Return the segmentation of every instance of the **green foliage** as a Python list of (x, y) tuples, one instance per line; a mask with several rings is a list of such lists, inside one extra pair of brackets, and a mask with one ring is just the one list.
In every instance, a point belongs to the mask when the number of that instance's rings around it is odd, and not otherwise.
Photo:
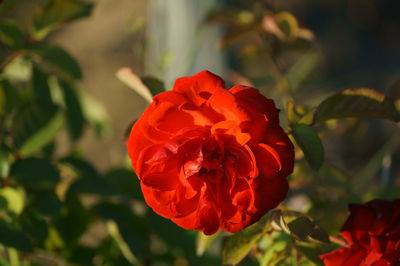
[(34, 64), (33, 63), (32, 70), (32, 96), (36, 101), (49, 103), (53, 102), (50, 89), (49, 82), (48, 84), (49, 77), (46, 73), (42, 71), (39, 67)]
[(77, 245), (80, 237), (81, 237), (88, 227), (89, 223), (89, 215), (87, 211), (84, 207), (80, 199), (77, 194), (73, 193), (67, 193), (63, 206), (60, 212), (55, 216), (54, 223), (56, 229), (62, 240), (63, 246), (67, 247), (73, 247)]
[(107, 196), (116, 194), (111, 184), (101, 175), (97, 171), (94, 167), (87, 162), (77, 158), (72, 157), (68, 157), (61, 160), (60, 162), (70, 167), (72, 171), (74, 171), (77, 179), (73, 182), (69, 188), (69, 191), (77, 193), (83, 193), (90, 194), (103, 195)]
[(319, 104), (314, 115), (314, 123), (318, 123), (330, 119), (350, 117), (371, 118), (382, 118), (392, 120), (396, 122), (400, 121), (400, 113), (396, 109), (393, 101), (388, 98), (384, 95), (374, 90), (362, 88), (360, 89), (348, 89), (343, 91), (328, 98)]
[(16, 88), (7, 80), (0, 80), (0, 115), (8, 114), (6, 115), (8, 115), (12, 113), (15, 109), (14, 107), (20, 104), (20, 96)]
[(21, 216), (21, 224), (22, 230), (28, 234), (31, 238), (34, 245), (35, 246), (42, 247), (48, 235), (48, 226), (46, 222), (42, 216), (36, 213), (28, 211)]
[(64, 122), (63, 115), (61, 111), (56, 105), (43, 103), (27, 103), (22, 106), (13, 118), (12, 133), (14, 145), (19, 151), (22, 156), (30, 155), (36, 152), (54, 140), (55, 136), (62, 126)]
[(160, 93), (165, 91), (165, 87), (163, 82), (153, 77), (142, 77), (142, 81), (144, 85), (148, 87), (150, 91), (152, 96), (154, 96)]
[(306, 217), (302, 216), (297, 218), (289, 223), (287, 225), (290, 231), (294, 237), (299, 239), (303, 241), (305, 241), (309, 235), (310, 235), (313, 230), (314, 226), (313, 222), (309, 219)]
[(89, 16), (94, 5), (83, 1), (77, 0), (47, 0), (47, 3), (43, 7), (38, 8), (33, 19), (34, 20), (33, 27), (35, 37), (39, 39), (43, 38), (51, 31), (62, 24), (70, 21), (84, 17)]
[(113, 169), (105, 174), (105, 178), (115, 189), (117, 194), (127, 198), (131, 198), (139, 200), (144, 201), (142, 192), (140, 187), (140, 183), (133, 171), (123, 168)]
[(63, 79), (69, 80), (78, 79), (78, 80), (82, 78), (82, 73), (79, 65), (75, 59), (66, 51), (62, 48), (54, 45), (48, 45), (38, 44), (36, 45), (32, 45), (28, 47), (24, 50), (24, 53), (41, 63), (48, 69)]
[(3, 221), (0, 221), (0, 229), (1, 243), (7, 246), (13, 247), (17, 249), (22, 251), (31, 252), (33, 249), (31, 242), (27, 236), (24, 232), (19, 226), (14, 223), (7, 222)]
[(272, 211), (266, 215), (258, 222), (237, 233), (230, 237), (225, 240), (224, 246), (222, 254), (222, 258), (223, 264), (235, 265), (239, 263), (254, 247), (257, 241), (269, 230), (270, 230), (269, 225), (271, 216), (275, 215)]
[(76, 140), (80, 138), (83, 132), (85, 125), (85, 118), (83, 112), (82, 107), (77, 90), (72, 84), (65, 82), (61, 81), (60, 84), (64, 99), (66, 111), (65, 112), (68, 131), (70, 136), (72, 140)]
[(321, 142), (318, 136), (312, 128), (304, 124), (298, 124), (293, 126), (293, 136), (298, 144), (301, 148), (307, 161), (314, 170), (318, 170), (322, 166), (324, 159), (324, 150)]
[(10, 178), (20, 185), (28, 189), (42, 191), (54, 189), (55, 185), (59, 182), (60, 179), (58, 169), (50, 163), (47, 159), (37, 158), (27, 158), (16, 161), (12, 166), (10, 173)]
[(0, 189), (0, 196), (3, 201), (4, 201), (3, 205), (4, 208), (13, 213), (16, 215), (18, 215), (23, 211), (25, 203), (25, 193), (23, 189), (21, 188), (17, 188), (5, 187)]
[[(222, 254), (223, 264), (235, 265), (241, 262), (252, 249), (255, 253), (260, 265), (282, 265), (279, 263), (283, 263), (284, 259), (295, 254), (300, 247), (307, 247), (311, 250), (318, 248), (322, 244), (330, 244), (328, 234), (318, 225), (313, 220), (299, 212), (289, 211), (272, 210), (256, 223), (229, 237), (225, 241)], [(301, 262), (308, 256), (304, 254), (300, 257), (295, 256), (289, 264)], [(316, 261), (320, 264), (321, 262), (317, 256)], [(318, 255), (322, 254), (321, 251)]]
[(13, 21), (5, 20), (0, 20), (0, 42), (7, 46), (8, 48), (13, 49), (19, 49), (23, 47), (26, 38), (25, 35)]

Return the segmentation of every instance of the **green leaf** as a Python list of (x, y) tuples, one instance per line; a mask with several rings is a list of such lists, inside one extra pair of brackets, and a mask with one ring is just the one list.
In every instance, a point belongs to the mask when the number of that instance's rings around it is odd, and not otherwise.
[(33, 63), (32, 72), (32, 90), (33, 96), (37, 101), (44, 102), (50, 104), (54, 103), (53, 102), (51, 97), (50, 88), (48, 82), (48, 75), (45, 73), (34, 64)]
[(41, 45), (32, 45), (23, 51), (29, 56), (33, 56), (34, 59), (37, 59), (41, 62), (46, 65), (48, 69), (56, 72), (61, 78), (69, 80), (72, 79), (82, 79), (82, 73), (80, 67), (78, 63), (67, 51), (60, 47), (56, 46), (40, 44)]
[(89, 220), (88, 211), (84, 207), (78, 195), (73, 193), (67, 193), (64, 206), (60, 212), (60, 215), (54, 219), (54, 223), (60, 236), (61, 236), (65, 244), (71, 247), (77, 244), (77, 243), (86, 230), (89, 224)]
[(54, 105), (42, 104), (34, 104), (27, 104), (21, 107), (14, 117), (13, 123), (12, 134), (15, 146), (16, 146), (22, 156), (26, 156), (36, 152), (52, 141), (57, 133), (61, 128), (64, 121), (62, 112)]
[(270, 228), (270, 224), (271, 218), (274, 214), (274, 211), (271, 211), (265, 215), (256, 223), (242, 230), (227, 238), (224, 244), (222, 252), (222, 258), (223, 264), (235, 265), (239, 263), (255, 246), (257, 242)]
[(8, 20), (0, 20), (0, 42), (7, 46), (8, 48), (15, 49), (19, 49), (23, 47), (25, 41), (25, 37), (24, 33), (23, 33), (15, 22)]
[(321, 141), (318, 136), (312, 128), (304, 124), (298, 124), (293, 126), (293, 136), (298, 144), (302, 150), (306, 159), (309, 164), (314, 170), (318, 170), (322, 166), (324, 159), (324, 150)]
[(76, 180), (69, 188), (69, 192), (91, 194), (103, 195), (107, 196), (114, 195), (117, 193), (116, 192), (110, 182), (98, 173), (96, 169), (86, 161), (76, 158), (72, 157), (68, 157), (61, 160), (60, 162), (67, 165), (72, 168), (72, 170), (76, 172), (77, 176)]
[(382, 118), (392, 120), (396, 122), (400, 121), (400, 114), (396, 109), (393, 101), (389, 99), (384, 95), (372, 89), (361, 88), (357, 89), (347, 89), (328, 98), (321, 103), (317, 108), (314, 115), (314, 123), (319, 123), (329, 119), (333, 119), (349, 117), (368, 118)]
[(143, 201), (143, 195), (140, 186), (139, 180), (133, 171), (123, 168), (118, 169), (114, 169), (105, 174), (105, 178), (111, 183), (116, 190), (118, 194)]
[(291, 222), (287, 224), (289, 229), (292, 236), (300, 240), (305, 241), (309, 235), (313, 232), (314, 227), (314, 223), (308, 218), (304, 216), (300, 216)]
[(76, 140), (80, 138), (83, 132), (85, 124), (85, 119), (83, 114), (82, 107), (76, 87), (69, 83), (61, 81), (60, 84), (61, 89), (64, 96), (64, 100), (66, 107), (66, 115), (67, 125), (69, 132), (69, 134), (72, 140)]
[(24, 232), (26, 233), (33, 238), (36, 243), (35, 242), (35, 246), (38, 245), (43, 245), (46, 238), (47, 238), (48, 232), (48, 227), (46, 221), (39, 215), (32, 212), (24, 212), (24, 214), (21, 218), (21, 226)]
[(63, 205), (63, 204), (57, 197), (54, 193), (54, 191), (45, 191), (40, 193), (40, 195), (34, 194), (31, 199), (30, 205), (29, 207), (36, 210), (38, 213), (46, 215), (53, 215), (59, 212)]
[(50, 225), (49, 224), (48, 231), (48, 236), (46, 240), (45, 241), (45, 246), (47, 250), (61, 250), (65, 249), (65, 244), (57, 229), (54, 226)]
[(49, 162), (48, 160), (40, 158), (27, 158), (16, 161), (12, 166), (10, 174), (11, 178), (21, 185), (28, 189), (41, 190), (49, 190), (54, 189), (55, 186), (60, 180), (58, 169)]
[(0, 258), (0, 266), (12, 266), (8, 260), (4, 257), (5, 258), (1, 257)]
[(165, 92), (165, 87), (163, 82), (156, 78), (152, 77), (143, 77), (141, 78), (144, 85), (149, 89), (152, 96), (154, 96), (160, 93)]
[(77, 0), (48, 0), (46, 5), (37, 10), (33, 18), (34, 22), (33, 24), (35, 37), (38, 39), (42, 39), (44, 37), (52, 30), (63, 23), (84, 17), (90, 15), (93, 7), (93, 4)]
[(17, 89), (8, 81), (6, 80), (1, 80), (0, 83), (0, 115), (3, 114), (10, 114), (17, 109), (18, 106), (20, 102), (20, 96)]
[(330, 244), (330, 241), (329, 236), (326, 231), (321, 228), (322, 227), (316, 226), (313, 230), (309, 236), (311, 239), (321, 243)]
[(21, 188), (3, 187), (5, 188), (0, 188), (0, 197), (3, 197), (7, 202), (7, 209), (13, 212), (17, 215), (21, 213), (25, 206), (25, 193), (23, 189)]
[[(24, 84), (30, 82), (32, 71), (32, 64), (31, 59), (21, 55), (18, 55), (12, 59), (5, 67), (3, 64), (3, 70), (2, 76), (14, 84)], [(24, 50), (21, 50), (21, 54), (22, 52)]]
[[(195, 235), (190, 231), (184, 229), (178, 226), (170, 220), (164, 218), (157, 214), (153, 210), (149, 210), (146, 214), (146, 219), (149, 223), (149, 226), (153, 233), (160, 239), (168, 246), (170, 250), (175, 250), (180, 253), (193, 260), (198, 258), (195, 253)], [(201, 260), (205, 260), (205, 257), (202, 257)]]
[(6, 246), (13, 247), (19, 250), (29, 252), (33, 250), (32, 244), (31, 243), (29, 239), (19, 227), (14, 223), (8, 223), (4, 221), (0, 221), (0, 243), (1, 243)]
[[(102, 265), (119, 265), (123, 266), (120, 264), (111, 264), (107, 262), (103, 255), (99, 253), (99, 248), (97, 245), (94, 247), (90, 247), (85, 244), (80, 244), (80, 243), (68, 251), (68, 255), (64, 256), (65, 263), (63, 264), (78, 265), (93, 265), (93, 261), (100, 257), (101, 257), (102, 261)], [(123, 265), (127, 266), (131, 266), (129, 265), (123, 264)]]

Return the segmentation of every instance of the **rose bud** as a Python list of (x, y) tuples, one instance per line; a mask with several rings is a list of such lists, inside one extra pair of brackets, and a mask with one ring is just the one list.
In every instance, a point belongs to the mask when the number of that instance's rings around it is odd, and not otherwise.
[(288, 191), (287, 176), (292, 173), (294, 160), (294, 147), (279, 124), (278, 111), (272, 100), (266, 98), (255, 88), (239, 85), (226, 90), (223, 79), (207, 71), (203, 71), (193, 76), (177, 79), (172, 90), (156, 95), (150, 105), (133, 126), (127, 144), (127, 148), (133, 167), (139, 178), (143, 194), (147, 204), (158, 214), (172, 221), (183, 228), (202, 231), (208, 235), (215, 233), (219, 229), (231, 232), (235, 232), (259, 220), (265, 213), (274, 208), (284, 199)]
[(339, 234), (347, 241), (348, 245), (321, 256), (326, 266), (351, 266), (355, 265), (376, 266), (391, 266), (400, 265), (400, 199), (389, 201), (376, 199), (363, 205), (357, 204), (352, 204), (349, 206), (350, 214)]

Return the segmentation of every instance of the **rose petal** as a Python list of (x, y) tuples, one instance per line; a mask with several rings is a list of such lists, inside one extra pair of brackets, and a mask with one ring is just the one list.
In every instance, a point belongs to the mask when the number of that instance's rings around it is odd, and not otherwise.
[(369, 252), (366, 256), (363, 263), (366, 265), (373, 265), (380, 260), (383, 254), (381, 253), (376, 252), (372, 251), (373, 252), (369, 251)]
[(267, 178), (261, 175), (252, 182), (254, 183), (252, 186), (254, 190), (255, 197), (255, 201), (254, 205), (260, 213), (264, 213), (268, 210), (275, 208), (286, 196), (289, 188), (288, 182), (285, 177)]
[(237, 85), (228, 90), (236, 97), (238, 103), (239, 103), (247, 109), (249, 113), (254, 113), (252, 114), (258, 113), (265, 114), (268, 118), (268, 120), (275, 124), (279, 124), (279, 115), (278, 111), (275, 106), (274, 102), (272, 100), (265, 97), (255, 88), (241, 85)]
[(224, 116), (226, 120), (230, 120), (240, 124), (241, 122), (251, 120), (251, 116), (247, 113), (246, 109), (239, 105), (234, 96), (227, 90), (216, 90), (213, 94), (208, 101), (209, 106), (218, 113)]
[[(180, 130), (186, 128), (194, 126), (194, 122), (193, 117), (186, 113), (178, 109), (177, 107), (170, 103), (160, 103), (157, 108), (149, 117), (148, 121), (149, 125), (154, 127), (156, 129), (165, 132), (171, 133), (175, 133)], [(179, 121), (179, 123), (176, 122)]]
[(193, 211), (193, 212), (185, 216), (183, 216), (176, 218), (172, 218), (171, 220), (178, 225), (185, 229), (192, 230), (198, 230), (199, 226), (198, 215), (197, 211)]
[(320, 258), (324, 261), (324, 265), (327, 266), (350, 266), (361, 265), (361, 263), (364, 257), (365, 251), (362, 249), (356, 246), (352, 246), (348, 247), (345, 247), (337, 249), (329, 253), (320, 256)]
[(344, 237), (349, 243), (353, 243), (357, 242), (362, 239), (363, 234), (369, 229), (375, 217), (374, 211), (370, 208), (364, 205), (354, 204), (349, 205), (350, 215), (343, 226), (341, 230), (340, 235)]
[(199, 106), (205, 102), (217, 91), (221, 90), (225, 90), (225, 85), (223, 80), (217, 76), (208, 71), (205, 70), (193, 76), (180, 78), (176, 80), (172, 90), (181, 93), (186, 96), (188, 100)]
[(259, 143), (258, 145), (253, 148), (254, 153), (260, 173), (264, 178), (272, 178), (276, 176), (282, 168), (281, 160), (277, 151), (270, 146), (266, 144), (262, 143)]
[(199, 217), (199, 221), (200, 227), (203, 231), (205, 235), (211, 235), (218, 231), (220, 224), (219, 218), (217, 212), (211, 207), (209, 206), (205, 206), (200, 209), (198, 213)]
[(177, 216), (177, 213), (172, 204), (169, 203), (173, 202), (173, 200), (175, 196), (176, 191), (159, 191), (151, 187), (147, 186), (141, 182), (141, 187), (144, 197), (145, 200), (148, 206), (149, 206), (158, 214), (168, 219), (172, 218)]
[(245, 145), (251, 138), (250, 134), (242, 132), (241, 128), (240, 128), (238, 123), (235, 121), (230, 120), (226, 121), (222, 121), (213, 125), (211, 129), (212, 134), (221, 135), (229, 135), (234, 137), (236, 141), (239, 145)]
[(274, 125), (269, 124), (267, 131), (262, 141), (264, 143), (273, 148), (277, 153), (280, 159), (281, 167), (281, 175), (286, 176), (290, 175), (293, 171), (294, 151), (294, 147), (290, 140), (281, 127)]

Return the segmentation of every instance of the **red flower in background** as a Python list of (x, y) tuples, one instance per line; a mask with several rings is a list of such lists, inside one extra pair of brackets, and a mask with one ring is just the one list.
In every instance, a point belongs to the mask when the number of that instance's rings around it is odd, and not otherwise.
[(400, 198), (392, 201), (378, 200), (374, 200), (364, 205), (354, 204), (349, 206), (350, 214), (339, 234), (348, 242), (348, 245), (321, 256), (326, 266), (352, 266), (356, 265), (369, 266), (396, 266), (400, 265)]
[(288, 184), (286, 177), (293, 171), (294, 151), (292, 143), (279, 125), (278, 111), (272, 101), (261, 95), (257, 89), (244, 86), (235, 86), (227, 90), (222, 79), (206, 70), (193, 76), (181, 78), (176, 81), (172, 91), (168, 91), (155, 96), (151, 104), (132, 128), (127, 144), (127, 148), (134, 169), (140, 179), (142, 191), (147, 204), (157, 213), (186, 229), (200, 230), (207, 234), (213, 234), (219, 229), (232, 232), (238, 231), (255, 222), (269, 210), (277, 206), (287, 196)]

